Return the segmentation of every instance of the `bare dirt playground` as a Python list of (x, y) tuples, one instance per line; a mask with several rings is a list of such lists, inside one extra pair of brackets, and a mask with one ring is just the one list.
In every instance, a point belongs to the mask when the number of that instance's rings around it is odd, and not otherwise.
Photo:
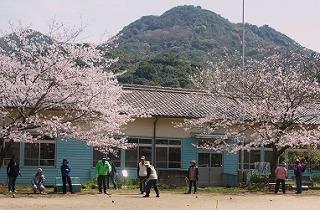
[(172, 193), (162, 193), (160, 198), (155, 198), (153, 194), (150, 198), (142, 198), (141, 195), (133, 194), (115, 194), (110, 197), (103, 195), (65, 195), (31, 195), (18, 197), (14, 198), (7, 195), (0, 195), (0, 210), (69, 210), (73, 209), (82, 210), (105, 210), (109, 209), (130, 210), (186, 210), (190, 209), (195, 210), (267, 210), (320, 210), (320, 200), (318, 195), (296, 195), (292, 194), (284, 195), (262, 194), (225, 195), (202, 194), (194, 195), (187, 195)]

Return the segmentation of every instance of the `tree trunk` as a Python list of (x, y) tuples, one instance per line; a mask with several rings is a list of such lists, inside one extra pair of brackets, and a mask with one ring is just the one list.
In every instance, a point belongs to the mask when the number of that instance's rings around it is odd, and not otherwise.
[(272, 160), (270, 164), (271, 170), (271, 172), (270, 179), (275, 181), (275, 170), (279, 163), (279, 156), (277, 148), (273, 148)]
[(12, 139), (11, 141), (7, 142), (4, 144), (3, 145), (1, 148), (0, 153), (0, 168), (2, 167), (5, 156), (6, 158), (7, 152), (8, 152), (10, 148), (13, 143)]

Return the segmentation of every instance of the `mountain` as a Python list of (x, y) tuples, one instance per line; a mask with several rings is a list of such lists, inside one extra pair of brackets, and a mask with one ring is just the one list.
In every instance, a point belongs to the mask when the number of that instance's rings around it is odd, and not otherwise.
[[(97, 47), (104, 51), (105, 58), (119, 58), (119, 61), (111, 66), (113, 72), (121, 72), (126, 71), (118, 79), (121, 83), (130, 84), (155, 85), (159, 86), (172, 87), (193, 88), (193, 84), (190, 80), (190, 75), (194, 75), (207, 67), (209, 63), (214, 63), (220, 61), (227, 61), (233, 66), (241, 65), (242, 35), (242, 24), (232, 23), (214, 12), (193, 6), (179, 6), (171, 9), (159, 16), (145, 16), (137, 20), (122, 29), (116, 37), (118, 37), (113, 44), (108, 42)], [(245, 49), (246, 59), (260, 59), (276, 53), (280, 53), (286, 57), (291, 58), (293, 52), (303, 55), (307, 64), (314, 53), (319, 54), (303, 47), (287, 36), (266, 25), (259, 27), (250, 24), (246, 24)], [(36, 42), (40, 46), (42, 42), (48, 44), (56, 42), (52, 38), (30, 29), (26, 38), (29, 42)], [(0, 51), (3, 50), (9, 54), (12, 50), (6, 41), (11, 40), (18, 41), (16, 34), (11, 34), (7, 36), (0, 38)]]
[[(238, 24), (232, 23), (214, 12), (193, 6), (179, 6), (173, 8), (159, 16), (145, 16), (123, 28), (123, 29), (118, 35), (118, 43), (119, 47), (106, 54), (106, 56), (120, 57), (119, 62), (113, 67), (114, 71), (127, 70), (127, 73), (120, 77), (119, 81), (125, 83), (129, 83), (155, 85), (177, 87), (193, 87), (189, 79), (190, 74), (198, 72), (200, 68), (205, 68), (209, 62), (216, 62), (227, 58), (235, 65), (240, 65), (241, 61), (242, 37), (242, 24)], [(306, 50), (294, 40), (270, 27), (266, 25), (259, 27), (250, 24), (246, 24), (245, 46), (246, 54), (246, 58), (259, 59), (275, 52), (284, 53), (291, 51), (304, 51), (304, 53), (314, 53), (310, 50)]]
[(12, 33), (7, 35), (8, 36), (0, 37), (0, 52), (3, 51), (6, 53), (9, 53), (14, 51), (16, 49), (12, 49), (11, 44), (9, 44), (9, 40), (11, 43), (11, 41), (15, 42), (15, 46), (19, 46), (21, 42), (25, 41), (27, 42), (34, 43), (39, 46), (43, 45), (44, 44), (51, 44), (55, 42), (52, 38), (37, 31), (31, 29), (27, 29), (19, 32), (25, 34), (25, 40), (20, 40), (16, 33)]

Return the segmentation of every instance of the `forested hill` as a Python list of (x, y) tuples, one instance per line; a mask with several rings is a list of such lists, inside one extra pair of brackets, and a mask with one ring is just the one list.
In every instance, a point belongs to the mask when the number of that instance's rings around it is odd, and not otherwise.
[[(177, 87), (192, 87), (191, 83), (188, 78), (189, 75), (194, 73), (205, 67), (208, 62), (213, 62), (228, 57), (235, 65), (240, 63), (242, 32), (242, 25), (233, 23), (211, 11), (202, 9), (201, 7), (187, 6), (178, 6), (166, 12), (160, 16), (145, 16), (123, 28), (119, 35), (118, 41), (119, 47), (106, 55), (117, 56), (121, 59), (113, 68), (116, 70), (129, 70), (119, 80), (124, 83), (129, 83), (155, 85)], [(254, 25), (246, 24), (246, 57), (251, 58), (258, 59), (276, 51), (281, 52), (286, 52), (293, 49), (303, 49), (300, 45), (290, 38), (266, 25), (259, 27)]]
[[(191, 6), (178, 6), (166, 12), (160, 16), (145, 16), (123, 28), (123, 30), (117, 35), (118, 39), (116, 41), (118, 47), (110, 50), (110, 43), (106, 44), (102, 44), (98, 47), (105, 51), (105, 57), (119, 58), (119, 61), (111, 67), (114, 72), (121, 72), (126, 70), (126, 73), (121, 75), (118, 80), (122, 83), (133, 84), (153, 85), (171, 87), (193, 88), (189, 77), (207, 67), (208, 63), (212, 63), (223, 60), (226, 60), (233, 65), (241, 65), (242, 33), (242, 25), (230, 22), (214, 12), (197, 7)], [(304, 55), (302, 56), (308, 58), (310, 54), (318, 54), (315, 52), (304, 48), (292, 39), (268, 26), (257, 27), (257, 26), (246, 24), (245, 54), (247, 59), (259, 59), (275, 53), (281, 53), (291, 57), (290, 51), (294, 51)], [(55, 42), (51, 38), (39, 32), (30, 29), (30, 41), (37, 42), (41, 45), (41, 42)], [(6, 52), (12, 51), (9, 46), (6, 39), (0, 37), (0, 48)], [(7, 36), (10, 40), (17, 41), (14, 33)]]

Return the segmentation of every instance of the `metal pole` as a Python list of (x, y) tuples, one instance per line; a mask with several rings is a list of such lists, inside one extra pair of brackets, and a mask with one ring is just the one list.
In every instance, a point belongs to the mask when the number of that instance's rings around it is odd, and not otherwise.
[[(242, 9), (242, 42), (242, 65), (243, 71), (245, 68), (245, 35), (245, 0), (243, 0)], [(241, 166), (240, 171), (241, 173), (240, 177), (240, 181), (243, 182), (244, 180), (244, 150), (242, 147), (241, 152)], [(244, 146), (244, 140), (242, 137), (242, 146)]]
[(245, 59), (244, 61), (245, 57), (245, 0), (243, 0), (242, 11), (242, 33), (243, 31), (242, 36), (242, 67), (244, 70), (245, 64)]

